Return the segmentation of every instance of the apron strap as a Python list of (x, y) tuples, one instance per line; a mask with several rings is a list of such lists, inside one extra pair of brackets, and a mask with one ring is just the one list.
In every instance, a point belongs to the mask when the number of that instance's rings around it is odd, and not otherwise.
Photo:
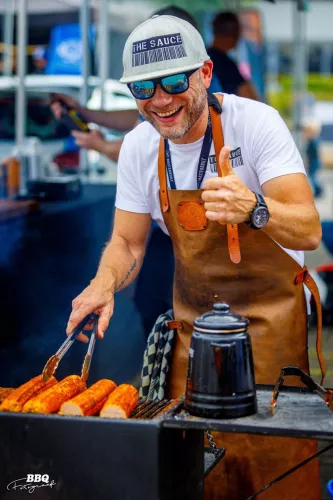
[(167, 183), (165, 167), (165, 141), (161, 136), (159, 144), (158, 161), (158, 171), (160, 186), (160, 192), (159, 192), (162, 211), (165, 213), (169, 210), (169, 202), (167, 190)]
[(322, 352), (322, 310), (320, 298), (319, 291), (316, 284), (314, 280), (308, 271), (307, 266), (304, 266), (299, 273), (295, 276), (295, 284), (305, 284), (311, 293), (314, 299), (316, 305), (317, 317), (317, 329), (316, 346), (317, 356), (319, 363), (321, 371), (321, 386), (323, 383), (324, 379), (326, 375), (326, 368), (325, 363)]
[[(211, 115), (213, 135), (214, 146), (216, 158), (217, 167), (219, 176), (222, 177), (226, 175), (226, 173), (223, 168), (219, 164), (219, 156), (222, 149), (224, 145), (224, 138), (220, 115), (215, 109), (216, 108), (210, 107)], [(237, 224), (227, 224), (227, 230), (228, 244), (229, 254), (230, 258), (233, 263), (238, 264), (241, 260), (240, 245), (239, 243), (238, 228)], [(215, 94), (219, 101), (222, 107), (223, 99), (223, 95), (219, 94)]]

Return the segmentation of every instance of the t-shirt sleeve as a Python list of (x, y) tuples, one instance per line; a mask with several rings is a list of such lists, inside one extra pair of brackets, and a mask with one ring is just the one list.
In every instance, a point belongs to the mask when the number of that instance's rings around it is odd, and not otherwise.
[(306, 174), (303, 161), (289, 130), (277, 111), (271, 108), (257, 123), (257, 127), (253, 127), (253, 166), (257, 174), (260, 185), (276, 177), (290, 174), (301, 173)]
[(131, 212), (142, 213), (149, 213), (149, 210), (146, 199), (141, 189), (139, 176), (136, 170), (138, 170), (137, 163), (137, 157), (135, 147), (130, 142), (127, 136), (126, 136), (121, 148), (117, 168), (117, 186), (115, 206), (119, 209)]

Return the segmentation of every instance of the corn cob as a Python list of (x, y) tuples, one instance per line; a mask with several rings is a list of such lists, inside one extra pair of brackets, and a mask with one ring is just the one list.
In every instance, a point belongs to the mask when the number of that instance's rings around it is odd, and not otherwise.
[(89, 416), (98, 414), (106, 401), (110, 393), (115, 390), (116, 386), (115, 382), (106, 379), (102, 379), (77, 396), (63, 403), (59, 413), (63, 415), (70, 415)]
[(136, 388), (130, 385), (126, 384), (122, 384), (110, 394), (103, 407), (101, 411), (100, 416), (106, 418), (128, 418), (131, 414), (137, 404), (139, 399), (138, 392)]
[(19, 387), (9, 394), (3, 401), (0, 406), (0, 410), (5, 411), (17, 412), (21, 412), (24, 406), (28, 400), (37, 396), (46, 390), (53, 387), (58, 381), (53, 376), (47, 383), (43, 382), (41, 374), (40, 376), (35, 377)]
[(57, 412), (62, 404), (69, 399), (84, 391), (87, 388), (78, 375), (72, 375), (67, 377), (46, 391), (28, 401), (23, 407), (23, 411), (37, 413), (48, 414)]
[(13, 388), (0, 388), (0, 404), (1, 404), (3, 400), (9, 396), (14, 390)]

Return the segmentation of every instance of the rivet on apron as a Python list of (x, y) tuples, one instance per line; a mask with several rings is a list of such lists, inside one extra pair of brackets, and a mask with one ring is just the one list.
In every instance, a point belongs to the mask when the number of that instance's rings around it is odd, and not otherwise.
[(182, 202), (180, 202), (179, 201), (178, 206), (182, 206)]

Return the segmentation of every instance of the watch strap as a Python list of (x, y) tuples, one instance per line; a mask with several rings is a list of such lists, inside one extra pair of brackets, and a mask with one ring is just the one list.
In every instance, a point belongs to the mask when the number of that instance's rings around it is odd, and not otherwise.
[(257, 199), (257, 204), (261, 206), (263, 206), (267, 208), (267, 205), (263, 197), (260, 193), (254, 192), (255, 195)]

